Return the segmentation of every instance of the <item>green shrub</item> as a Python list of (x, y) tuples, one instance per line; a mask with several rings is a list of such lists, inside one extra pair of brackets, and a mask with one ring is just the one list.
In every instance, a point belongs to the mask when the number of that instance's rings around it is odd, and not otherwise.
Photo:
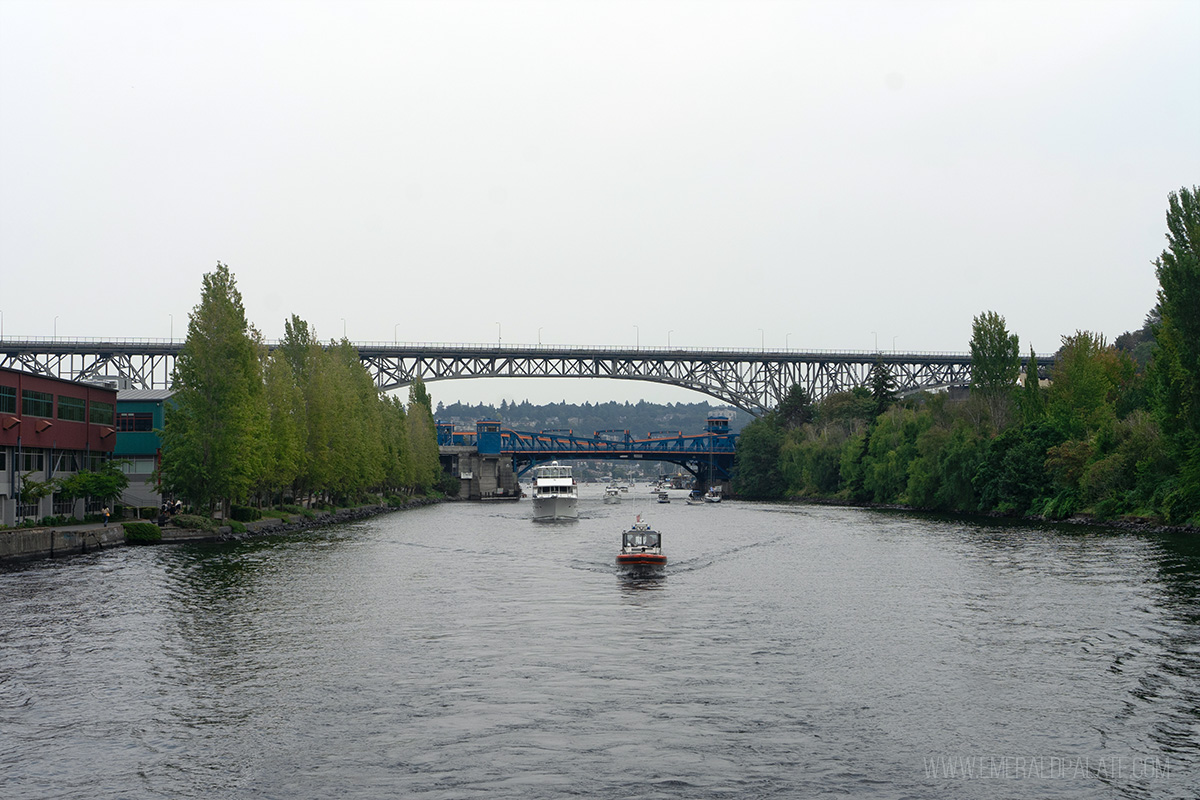
[(192, 530), (215, 531), (218, 526), (216, 521), (210, 518), (198, 515), (186, 514), (181, 514), (174, 517), (174, 523), (181, 528)]
[(233, 533), (246, 533), (247, 529), (244, 523), (236, 519), (231, 519), (227, 521)]
[(123, 523), (126, 544), (150, 544), (160, 542), (162, 538), (162, 532), (158, 525), (148, 522), (131, 521)]
[(260, 510), (254, 507), (237, 505), (231, 505), (231, 516), (233, 521), (244, 522), (249, 522), (261, 519), (262, 515)]

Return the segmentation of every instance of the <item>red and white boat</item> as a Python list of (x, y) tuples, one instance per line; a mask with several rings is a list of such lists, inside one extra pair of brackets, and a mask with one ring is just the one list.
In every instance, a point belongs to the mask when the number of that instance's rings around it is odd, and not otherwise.
[(631, 569), (648, 570), (660, 569), (665, 566), (667, 559), (662, 550), (661, 534), (651, 529), (648, 523), (642, 521), (639, 514), (633, 527), (622, 534), (622, 547), (616, 558), (618, 566)]

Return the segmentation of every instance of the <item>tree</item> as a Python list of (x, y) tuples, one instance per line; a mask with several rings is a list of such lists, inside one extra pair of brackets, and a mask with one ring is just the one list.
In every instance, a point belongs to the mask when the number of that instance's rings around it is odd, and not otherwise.
[(1045, 404), (1040, 387), (1037, 362), (1033, 348), (1031, 346), (1029, 360), (1026, 369), (1024, 387), (1020, 397), (1020, 407), (1025, 424), (1029, 424), (1039, 420), (1045, 415)]
[(266, 425), (266, 409), (260, 360), (236, 282), (228, 267), (218, 262), (216, 270), (203, 276), (201, 300), (190, 315), (187, 338), (177, 358), (173, 374), (174, 402), (166, 407), (161, 473), (164, 489), (186, 497), (199, 506), (210, 506), (219, 501), (227, 508), (231, 501), (244, 499), (262, 473), (262, 446)]
[(974, 318), (970, 343), (972, 379), (972, 389), (984, 397), (992, 416), (993, 423), (1000, 429), (1006, 428), (1008, 407), (1020, 370), (1019, 345), (1018, 336), (1007, 331), (1004, 317), (993, 311), (988, 311)]
[(812, 421), (814, 417), (813, 403), (810, 396), (804, 387), (799, 384), (794, 384), (775, 410), (779, 421), (786, 430), (795, 429)]
[(1155, 263), (1159, 283), (1158, 298), (1159, 321), (1154, 330), (1158, 345), (1150, 367), (1154, 408), (1172, 459), (1177, 466), (1177, 477), (1164, 502), (1169, 519), (1180, 522), (1200, 513), (1200, 185), (1190, 188), (1184, 187), (1168, 196), (1167, 246)]
[(780, 456), (784, 435), (774, 414), (769, 413), (763, 417), (751, 422), (742, 432), (739, 438), (735, 458), (733, 490), (738, 496), (753, 499), (776, 499), (783, 496), (785, 484), (780, 467)]

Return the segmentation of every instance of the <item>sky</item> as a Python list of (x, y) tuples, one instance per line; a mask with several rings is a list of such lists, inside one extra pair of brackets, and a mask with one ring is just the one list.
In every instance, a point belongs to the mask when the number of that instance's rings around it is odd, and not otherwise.
[[(204, 274), (224, 262), (235, 275), (251, 323), (275, 339), (292, 313), (310, 322), (320, 337), (370, 341), (928, 351), (966, 351), (975, 315), (996, 310), (1027, 351), (1054, 352), (1064, 335), (1087, 329), (1113, 338), (1140, 325), (1155, 301), (1154, 261), (1165, 247), (1167, 195), (1200, 179), (1200, 1), (1068, 2), (754, 2), (404, 2), (0, 0), (0, 311), (4, 337), (183, 338)], [(693, 392), (643, 383), (531, 379), (435, 382), (430, 393), (443, 402), (703, 400)]]

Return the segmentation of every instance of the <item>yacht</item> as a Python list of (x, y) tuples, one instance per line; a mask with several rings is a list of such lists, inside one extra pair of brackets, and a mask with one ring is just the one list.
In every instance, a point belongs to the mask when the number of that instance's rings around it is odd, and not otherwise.
[(548, 464), (535, 466), (532, 493), (532, 498), (535, 520), (578, 519), (578, 489), (571, 466), (552, 461)]

